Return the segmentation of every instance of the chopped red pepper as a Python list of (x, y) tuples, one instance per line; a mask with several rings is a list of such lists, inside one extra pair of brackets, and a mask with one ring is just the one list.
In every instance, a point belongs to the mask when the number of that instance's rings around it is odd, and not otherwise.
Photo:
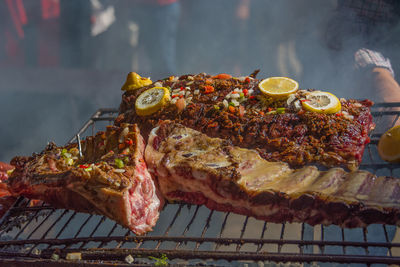
[(181, 92), (182, 91), (186, 89), (184, 87), (180, 87)]
[(242, 117), (244, 116), (245, 110), (244, 106), (240, 105), (239, 108), (239, 117), (243, 118)]
[(204, 91), (205, 89), (204, 93), (207, 94), (214, 92), (215, 90), (213, 86), (207, 85), (208, 86), (204, 86)]
[(213, 83), (213, 80), (208, 78), (205, 80), (205, 83), (209, 85)]
[(125, 139), (125, 143), (128, 145), (133, 145), (133, 141), (131, 139), (127, 139), (126, 141)]
[(177, 94), (173, 95), (172, 94), (172, 98), (174, 98), (178, 96)]
[(179, 95), (179, 98), (183, 98), (183, 95)]
[(231, 106), (229, 106), (229, 110), (231, 113), (235, 113), (236, 110), (235, 107)]
[(249, 99), (255, 99), (257, 97), (255, 96), (250, 96)]
[(261, 111), (258, 113), (262, 116), (264, 116), (264, 112), (262, 111)]
[(272, 111), (273, 109), (270, 107), (268, 107), (268, 112)]
[(336, 116), (341, 117), (339, 116), (343, 116), (343, 113), (336, 113)]
[(214, 128), (218, 126), (218, 123), (216, 122), (212, 122), (208, 124), (209, 129), (210, 128)]
[(243, 89), (243, 92), (244, 96), (247, 96), (248, 92), (248, 89)]
[(309, 102), (311, 100), (307, 99), (303, 99), (299, 101), (303, 102)]
[(100, 147), (104, 146), (104, 141), (102, 141), (98, 143), (98, 147)]
[(245, 80), (246, 83), (250, 83), (250, 78), (248, 77), (246, 77)]
[(89, 167), (88, 165), (79, 165), (79, 168), (81, 168), (85, 169)]
[(213, 78), (218, 79), (228, 79), (232, 78), (232, 76), (228, 74), (224, 73), (220, 73), (222, 74), (219, 74), (215, 76), (211, 77)]

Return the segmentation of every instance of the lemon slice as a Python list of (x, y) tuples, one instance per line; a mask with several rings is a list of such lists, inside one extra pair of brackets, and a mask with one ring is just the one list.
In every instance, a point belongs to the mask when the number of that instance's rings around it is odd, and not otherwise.
[(400, 125), (392, 128), (382, 135), (378, 143), (378, 152), (381, 158), (386, 161), (391, 162), (400, 162)]
[(126, 91), (133, 90), (152, 84), (152, 81), (148, 78), (144, 78), (142, 77), (138, 74), (134, 72), (130, 72), (127, 76), (126, 82), (124, 84), (121, 89), (122, 90)]
[(158, 111), (170, 101), (170, 93), (168, 89), (164, 87), (154, 87), (152, 88), (147, 90), (140, 94), (138, 98), (136, 100), (135, 105), (136, 113), (141, 116), (150, 115)]
[(302, 104), (303, 108), (309, 111), (320, 113), (331, 114), (338, 112), (341, 110), (341, 104), (338, 98), (334, 95), (328, 92), (316, 91), (312, 91), (314, 92), (310, 92), (306, 97), (306, 100), (303, 100)]
[(298, 89), (299, 85), (297, 84), (299, 83), (294, 80), (286, 77), (271, 77), (261, 81), (258, 86), (263, 94), (276, 98), (283, 98), (291, 94), (295, 93)]

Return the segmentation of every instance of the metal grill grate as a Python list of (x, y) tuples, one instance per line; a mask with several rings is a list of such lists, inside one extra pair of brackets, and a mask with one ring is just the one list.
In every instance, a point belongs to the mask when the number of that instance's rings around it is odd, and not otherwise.
[[(304, 262), (316, 264), (322, 264), (326, 262), (345, 263), (363, 263), (369, 265), (375, 263), (395, 264), (400, 262), (400, 233), (395, 226), (372, 225), (367, 228), (345, 229), (335, 226), (312, 226), (297, 223), (287, 224), (274, 224), (227, 212), (212, 211), (202, 206), (175, 204), (166, 205), (153, 232), (143, 236), (136, 236), (131, 232), (105, 217), (52, 208), (44, 203), (35, 204), (24, 198), (20, 198), (0, 221), (0, 263), (18, 266), (40, 266), (44, 263), (56, 263), (60, 266), (85, 263), (92, 266), (110, 266), (116, 264), (125, 264), (126, 256), (131, 255), (134, 259), (133, 265), (153, 265), (158, 261), (152, 257), (160, 257), (165, 253), (170, 263), (185, 265), (202, 265), (225, 266), (251, 264), (261, 265), (271, 262)], [(386, 163), (379, 159), (376, 146), (380, 136), (400, 118), (400, 103), (375, 104), (371, 111), (377, 125), (375, 131), (371, 133), (371, 142), (366, 149), (361, 167), (376, 174), (400, 177), (400, 165)], [(97, 131), (112, 123), (117, 113), (116, 109), (99, 109), (77, 133), (81, 136), (92, 135)], [(80, 252), (84, 261), (64, 261), (66, 254), (71, 252)], [(52, 257), (55, 253), (60, 257), (56, 262)], [(69, 141), (75, 141), (76, 136)]]

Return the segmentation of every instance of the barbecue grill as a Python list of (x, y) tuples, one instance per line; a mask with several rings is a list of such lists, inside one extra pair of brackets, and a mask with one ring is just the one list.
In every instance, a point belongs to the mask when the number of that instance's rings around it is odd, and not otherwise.
[[(179, 204), (167, 204), (163, 210), (154, 231), (142, 236), (137, 236), (106, 217), (53, 208), (45, 203), (35, 203), (21, 196), (0, 220), (0, 263), (4, 265), (25, 266), (41, 266), (45, 263), (50, 263), (60, 266), (79, 266), (85, 264), (92, 266), (115, 266), (115, 264), (148, 265), (161, 264), (194, 265), (228, 266), (235, 265), (262, 265), (283, 262), (319, 264), (326, 263), (362, 263), (369, 265), (376, 263), (395, 264), (400, 262), (400, 234), (395, 226), (373, 225), (366, 228), (345, 229), (335, 226), (310, 226), (306, 224), (294, 223), (274, 224), (227, 212), (212, 211), (202, 206)], [(379, 175), (400, 177), (400, 165), (384, 163), (377, 154), (377, 144), (379, 137), (399, 119), (400, 111), (400, 103), (378, 103), (371, 108), (377, 128), (370, 134), (371, 142), (366, 148), (361, 168)], [(117, 109), (98, 109), (69, 142), (76, 142), (79, 136), (92, 135), (112, 123), (118, 113)], [(81, 260), (66, 260), (67, 256), (79, 251)]]

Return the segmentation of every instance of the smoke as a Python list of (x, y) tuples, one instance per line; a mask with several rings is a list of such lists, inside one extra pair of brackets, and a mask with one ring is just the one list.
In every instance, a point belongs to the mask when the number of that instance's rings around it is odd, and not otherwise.
[[(146, 13), (136, 6), (135, 1), (100, 1), (106, 11), (111, 4), (115, 9), (115, 21), (103, 32), (95, 36), (90, 36), (90, 1), (60, 0), (61, 18), (46, 22), (37, 21), (28, 27), (24, 40), (15, 40), (18, 49), (9, 51), (4, 60), (4, 52), (0, 57), (1, 62), (0, 81), (0, 107), (2, 127), (0, 134), (0, 160), (9, 161), (14, 155), (29, 155), (42, 150), (49, 140), (63, 145), (97, 109), (103, 107), (118, 107), (121, 96), (120, 88), (128, 71), (136, 71), (155, 80), (165, 77), (153, 71), (155, 63), (147, 50), (155, 44), (167, 45), (150, 26), (155, 19), (154, 12)], [(249, 18), (238, 19), (237, 10), (242, 0), (181, 0), (180, 4), (178, 26), (176, 38), (177, 56), (176, 75), (204, 72), (212, 74), (224, 72), (236, 75), (248, 75), (256, 69), (261, 69), (258, 79), (273, 76), (289, 76), (298, 80), (302, 88), (316, 88), (333, 92), (340, 97), (374, 99), (376, 95), (357, 90), (359, 81), (352, 73), (353, 64), (345, 47), (340, 53), (333, 54), (324, 38), (329, 25), (329, 19), (333, 13), (336, 1), (304, 0), (250, 0)], [(166, 24), (172, 23), (172, 18), (161, 14), (158, 18)], [(13, 28), (3, 17), (0, 30)], [(38, 8), (31, 2), (31, 10), (27, 10), (28, 15)], [(1, 5), (2, 14), (7, 6)], [(144, 33), (151, 34), (144, 40)], [(11, 55), (15, 61), (7, 60)], [(37, 6), (42, 1), (35, 0)]]

